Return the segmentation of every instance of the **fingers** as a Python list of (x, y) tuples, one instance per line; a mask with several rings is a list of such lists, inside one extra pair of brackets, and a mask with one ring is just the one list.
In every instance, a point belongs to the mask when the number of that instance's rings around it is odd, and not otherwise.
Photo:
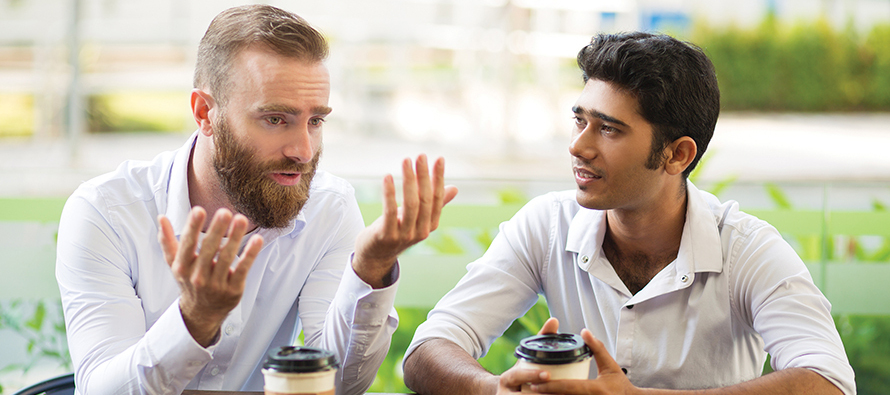
[[(415, 173), (410, 159), (407, 158), (402, 161), (403, 183), (403, 203), (402, 218), (400, 232), (404, 239), (413, 239), (416, 228), (416, 223), (418, 216), (420, 201), (418, 194), (417, 176)], [(421, 157), (419, 157), (417, 162), (421, 162)]]
[(236, 266), (232, 270), (230, 278), (231, 282), (238, 285), (239, 289), (243, 289), (244, 284), (247, 275), (261, 249), (264, 241), (261, 235), (253, 235), (249, 240)]
[[(438, 228), (439, 220), (442, 208), (446, 202), (445, 201), (444, 170), (444, 158), (440, 157), (434, 162), (432, 181), (433, 196), (431, 204), (429, 230), (432, 231)], [(448, 200), (453, 199), (453, 194), (452, 196)]]
[(547, 382), (550, 378), (549, 372), (538, 370), (520, 368), (515, 366), (503, 373), (499, 378), (499, 385), (512, 391), (520, 391), (522, 384), (537, 384)]
[(555, 317), (550, 317), (544, 324), (541, 329), (538, 333), (539, 335), (544, 334), (553, 334), (558, 332), (559, 322)]
[(228, 272), (229, 267), (221, 268), (222, 265), (215, 265), (217, 255), (220, 251), (221, 241), (229, 227), (232, 217), (232, 213), (226, 209), (219, 209), (214, 215), (210, 225), (201, 244), (200, 251), (196, 260), (192, 274), (192, 282), (198, 286), (202, 285), (205, 279), (219, 279), (219, 276), (213, 276), (214, 270), (224, 270)]
[(248, 225), (248, 220), (243, 214), (236, 214), (232, 219), (226, 233), (228, 236), (222, 247), (218, 250), (217, 264), (215, 264), (211, 275), (216, 282), (224, 282), (228, 279), (232, 264), (236, 259), (243, 237), (246, 232)]
[(430, 220), (435, 200), (436, 191), (431, 188), (431, 183), (426, 154), (419, 155), (415, 164), (416, 168), (417, 188), (417, 195), (419, 203), (416, 222), (415, 237), (419, 239), (427, 237), (431, 231), (430, 226)]
[(581, 331), (581, 336), (592, 352), (598, 368), (598, 372), (600, 376), (610, 373), (622, 373), (620, 366), (608, 352), (602, 342), (594, 337), (592, 333), (586, 328)]
[(180, 267), (172, 269), (182, 274), (188, 274), (192, 273), (193, 266), (195, 259), (195, 253), (198, 243), (199, 233), (202, 228), (206, 218), (206, 213), (202, 207), (194, 207), (190, 212), (188, 217), (186, 226), (181, 236), (178, 250), (176, 254), (175, 260)]
[(396, 191), (392, 175), (385, 175), (383, 183), (383, 211), (382, 215), (384, 235), (395, 238), (399, 230), (398, 205), (396, 197)]
[(160, 244), (167, 264), (172, 267), (178, 248), (178, 241), (176, 240), (174, 231), (170, 220), (165, 216), (159, 214), (158, 219), (159, 228), (158, 239)]

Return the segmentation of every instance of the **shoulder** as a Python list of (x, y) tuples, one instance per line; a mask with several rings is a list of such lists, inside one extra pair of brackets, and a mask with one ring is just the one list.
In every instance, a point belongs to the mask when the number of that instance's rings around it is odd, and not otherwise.
[(346, 217), (360, 215), (358, 204), (356, 200), (354, 187), (346, 180), (331, 174), (325, 171), (320, 170), (314, 175), (310, 189), (309, 198), (303, 211), (307, 221), (311, 222), (315, 218), (325, 218), (329, 219)]
[(554, 215), (568, 218), (572, 218), (582, 207), (577, 203), (576, 195), (574, 190), (560, 191), (550, 192), (536, 197), (530, 200), (519, 212), (529, 216), (544, 218), (553, 218)]
[(153, 202), (161, 194), (166, 191), (174, 156), (174, 152), (163, 152), (150, 161), (125, 161), (113, 171), (96, 177), (81, 184), (74, 192), (68, 202), (78, 200), (86, 202), (94, 206), (97, 210), (104, 211), (124, 207), (128, 210), (136, 209), (138, 205)]
[(575, 216), (581, 210), (581, 206), (577, 203), (574, 190), (551, 192), (533, 198), (516, 213), (511, 220), (501, 227), (501, 231), (513, 237), (519, 237), (523, 239), (548, 240), (555, 238), (560, 238), (562, 234), (566, 233)]
[(769, 223), (758, 218), (741, 210), (738, 202), (731, 200), (721, 201), (714, 195), (706, 191), (695, 189), (694, 191), (704, 204), (718, 225), (718, 229), (721, 234), (729, 232), (739, 236), (747, 237), (755, 233), (764, 231), (768, 232), (775, 231), (776, 236), (778, 233)]
[(309, 199), (309, 203), (322, 204), (333, 204), (349, 202), (355, 200), (355, 192), (354, 188), (349, 182), (344, 179), (322, 170), (318, 170), (314, 176), (310, 188)]

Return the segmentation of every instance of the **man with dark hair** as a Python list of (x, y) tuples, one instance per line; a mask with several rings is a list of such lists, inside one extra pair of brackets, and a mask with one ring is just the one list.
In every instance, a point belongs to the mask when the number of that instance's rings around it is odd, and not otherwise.
[(330, 350), (338, 356), (337, 393), (361, 394), (369, 387), (386, 353), (398, 321), (393, 306), (399, 273), (396, 256), (435, 230), (442, 207), (455, 196), (456, 188), (444, 186), (444, 160), (438, 159), (430, 170), (425, 155), (402, 161), (404, 206), (398, 209), (393, 178), (387, 175), (383, 182), (383, 216), (365, 229), (352, 188), (346, 181), (316, 169), (321, 155), (322, 125), (329, 112), (329, 75), (323, 62), (329, 49), (323, 37), (300, 17), (274, 7), (257, 5), (227, 9), (214, 19), (200, 45), (191, 105), (198, 129), (178, 151), (162, 153), (150, 162), (127, 161), (115, 171), (82, 184), (67, 201), (60, 222), (56, 273), (61, 292), (78, 394), (179, 393), (186, 389), (262, 391), (262, 364), (268, 352), (296, 342), (301, 330), (306, 345)]
[[(814, 284), (803, 262), (772, 226), (740, 211), (736, 202), (721, 202), (686, 179), (704, 152), (713, 133), (719, 111), (719, 92), (713, 66), (701, 49), (664, 35), (632, 33), (596, 36), (577, 56), (586, 84), (574, 107), (575, 124), (569, 148), (578, 189), (536, 197), (506, 223), (483, 257), (468, 265), (468, 273), (435, 307), (417, 331), (404, 360), (405, 384), (421, 394), (496, 394), (518, 392), (524, 383), (536, 394), (638, 394), (649, 393), (746, 394), (855, 394), (854, 376), (830, 313), (830, 304)], [(579, 332), (595, 356), (588, 380), (551, 380), (547, 372), (515, 367), (496, 377), (475, 362), (510, 324), (537, 302), (539, 294), (545, 296), (551, 316), (540, 333)], [(767, 353), (776, 372), (760, 377)]]

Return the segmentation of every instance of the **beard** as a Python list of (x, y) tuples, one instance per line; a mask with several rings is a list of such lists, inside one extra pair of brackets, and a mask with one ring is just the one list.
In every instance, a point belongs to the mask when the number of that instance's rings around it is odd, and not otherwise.
[[(256, 151), (237, 140), (229, 128), (225, 114), (220, 114), (219, 120), (214, 126), (213, 140), (215, 147), (212, 163), (219, 181), (230, 202), (235, 210), (244, 215), (252, 222), (262, 228), (284, 228), (298, 215), (308, 200), (311, 181), (315, 174), (322, 151), (321, 146), (309, 163), (300, 163), (285, 158), (263, 162), (256, 160)], [(268, 176), (271, 172), (300, 173), (301, 177), (297, 185), (285, 186), (277, 183)]]

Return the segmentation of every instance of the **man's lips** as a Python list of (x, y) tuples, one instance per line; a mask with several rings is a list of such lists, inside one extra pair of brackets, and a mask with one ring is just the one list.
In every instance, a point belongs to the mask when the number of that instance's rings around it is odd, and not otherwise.
[(581, 180), (595, 180), (600, 179), (603, 177), (589, 170), (583, 168), (575, 167), (574, 172), (576, 179)]
[(277, 183), (284, 186), (291, 186), (295, 185), (299, 183), (301, 177), (301, 173), (279, 172), (274, 172), (270, 174), (271, 178)]

